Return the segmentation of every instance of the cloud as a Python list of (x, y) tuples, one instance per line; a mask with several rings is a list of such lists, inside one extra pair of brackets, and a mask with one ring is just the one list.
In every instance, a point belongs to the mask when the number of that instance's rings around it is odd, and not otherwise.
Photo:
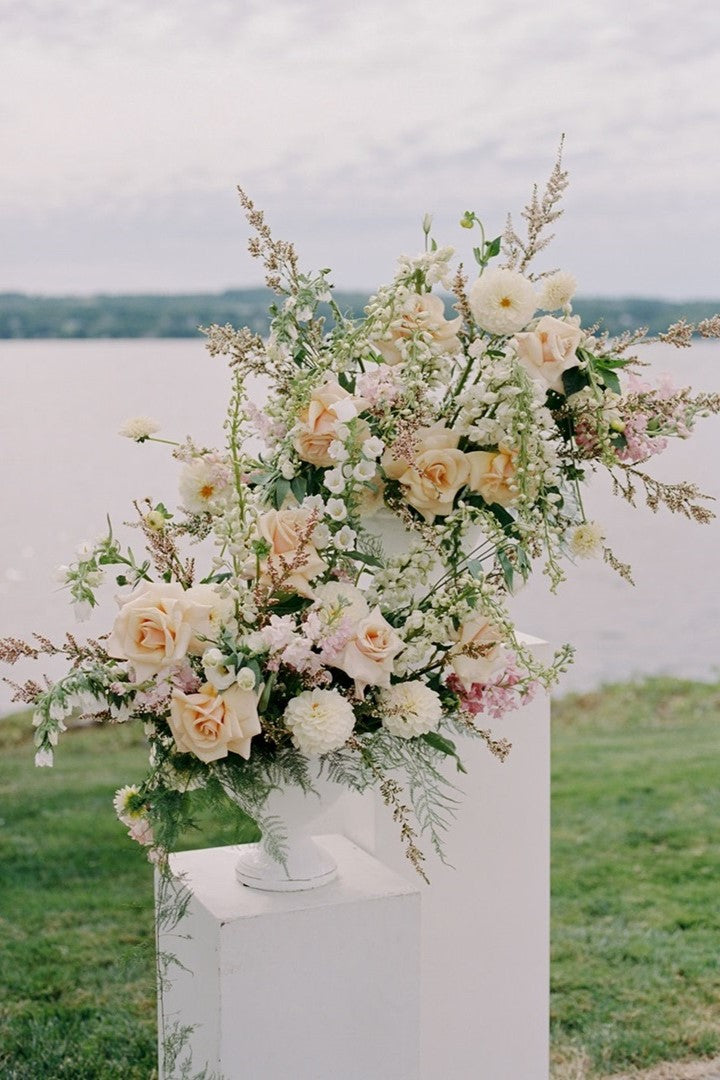
[[(400, 242), (428, 207), (448, 222), (470, 204), (494, 221), (522, 205), (531, 182), (547, 176), (561, 131), (567, 132), (567, 158), (573, 173), (574, 238), (590, 236), (600, 260), (581, 258), (599, 286), (611, 281), (620, 235), (610, 243), (609, 220), (629, 243), (644, 243), (644, 233), (666, 231), (698, 252), (718, 222), (715, 200), (720, 168), (715, 148), (719, 112), (720, 27), (704, 0), (635, 10), (619, 0), (592, 3), (562, 0), (551, 8), (524, 0), (510, 7), (499, 0), (456, 0), (443, 6), (415, 0), (349, 5), (323, 0), (237, 3), (233, 0), (162, 0), (153, 4), (38, 0), (9, 6), (0, 64), (17, 103), (0, 118), (0, 132), (7, 154), (4, 200), (9, 224), (58, 237), (79, 229), (71, 246), (77, 280), (82, 279), (81, 261), (100, 235), (112, 238), (113, 221), (122, 221), (140, 244), (157, 235), (160, 224), (188, 237), (195, 227), (166, 214), (169, 206), (207, 227), (229, 200), (237, 180), (273, 211), (288, 235), (301, 235), (311, 250), (339, 251), (344, 273), (355, 273), (357, 285), (375, 279), (388, 260), (388, 241)], [(671, 260), (665, 260), (665, 276), (648, 263), (656, 289), (676, 291)], [(99, 251), (91, 272), (112, 288), (113, 267), (103, 270)], [(160, 274), (165, 246), (157, 241), (150, 256)], [(198, 245), (195, 266), (208, 263)], [(352, 246), (362, 251), (353, 268)], [(701, 284), (694, 271), (687, 287)]]

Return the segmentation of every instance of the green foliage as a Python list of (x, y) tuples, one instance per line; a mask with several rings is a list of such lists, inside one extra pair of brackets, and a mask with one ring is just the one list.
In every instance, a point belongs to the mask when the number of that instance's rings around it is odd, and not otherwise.
[(661, 1062), (720, 1052), (720, 972), (717, 964), (720, 930), (717, 884), (720, 867), (720, 808), (717, 797), (717, 720), (720, 709), (720, 685), (691, 684), (669, 679), (652, 679), (638, 685), (608, 687), (597, 693), (567, 697), (555, 707), (553, 729), (553, 908), (552, 1023), (559, 1056), (573, 1049), (591, 1061), (593, 1077)]

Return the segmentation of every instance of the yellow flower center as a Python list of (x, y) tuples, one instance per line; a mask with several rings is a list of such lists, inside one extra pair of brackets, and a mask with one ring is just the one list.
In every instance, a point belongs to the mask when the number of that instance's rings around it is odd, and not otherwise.
[(203, 499), (210, 499), (214, 493), (214, 486), (208, 483), (204, 485), (200, 490), (200, 494)]
[(512, 302), (511, 298), (507, 297), (502, 297), (500, 300), (500, 306), (507, 308), (512, 306)]

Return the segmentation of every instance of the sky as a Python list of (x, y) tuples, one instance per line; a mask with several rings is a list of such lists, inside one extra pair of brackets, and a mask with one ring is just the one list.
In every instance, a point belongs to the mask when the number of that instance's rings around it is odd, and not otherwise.
[(632, 5), (625, 0), (515, 0), (446, 0), (444, 4), (415, 0), (151, 0), (0, 0), (0, 290), (57, 293), (212, 291), (261, 283), (262, 270), (246, 253), (248, 230), (234, 190), (239, 182), (265, 212), (276, 236), (294, 241), (305, 268), (332, 267), (336, 287), (372, 290), (392, 276), (397, 256), (420, 250), (422, 214), (434, 214), (434, 236), (465, 254), (471, 239), (457, 224), (463, 211), (473, 208), (496, 236), (510, 210), (517, 220), (534, 183), (546, 181), (563, 132), (571, 185), (552, 247), (538, 268), (561, 267), (574, 273), (584, 294), (656, 296), (679, 299), (720, 297), (720, 18), (713, 0)]

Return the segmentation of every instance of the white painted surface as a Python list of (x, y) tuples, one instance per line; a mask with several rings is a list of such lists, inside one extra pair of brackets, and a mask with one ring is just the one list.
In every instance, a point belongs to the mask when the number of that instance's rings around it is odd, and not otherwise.
[(273, 894), (242, 888), (235, 879), (236, 848), (218, 848), (173, 855), (174, 873), (183, 875), (192, 897), (185, 916), (173, 933), (161, 935), (160, 948), (177, 958), (163, 1002), (166, 1024), (195, 1025), (190, 1041), (193, 1073), (204, 1068), (226, 1080), (413, 1080), (418, 1078), (420, 979), (420, 891), (341, 836), (324, 836), (321, 841), (339, 862), (338, 880), (311, 892)]
[[(421, 1080), (547, 1080), (549, 1048), (549, 949), (550, 707), (547, 695), (539, 695), (533, 702), (498, 722), (488, 721), (487, 726), (514, 744), (506, 762), (496, 761), (480, 741), (463, 740), (460, 753), (469, 774), (452, 776), (464, 794), (447, 839), (446, 852), (453, 869), (428, 858), (429, 886), (422, 886), (422, 983)], [(397, 837), (397, 828), (382, 805), (375, 807), (375, 856), (412, 880), (414, 872), (405, 859)], [(547, 648), (536, 639), (524, 638), (543, 658)]]

